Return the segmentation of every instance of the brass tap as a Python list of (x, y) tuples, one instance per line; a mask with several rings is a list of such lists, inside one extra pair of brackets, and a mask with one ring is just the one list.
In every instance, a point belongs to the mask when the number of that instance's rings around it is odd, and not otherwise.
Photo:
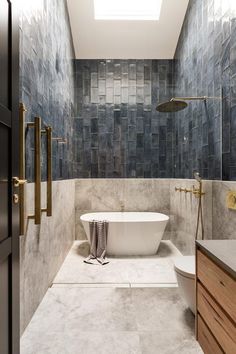
[(124, 212), (125, 207), (124, 202), (120, 201), (122, 202), (120, 202), (121, 212)]

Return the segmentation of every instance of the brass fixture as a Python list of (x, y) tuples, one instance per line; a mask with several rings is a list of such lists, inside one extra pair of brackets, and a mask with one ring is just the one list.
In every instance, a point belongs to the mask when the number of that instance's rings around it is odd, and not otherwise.
[(201, 198), (199, 197), (205, 195), (205, 192), (202, 191), (202, 182), (200, 187), (199, 185), (199, 188), (195, 188), (195, 186), (193, 186), (193, 188), (192, 192), (196, 198)]
[(34, 199), (35, 203), (35, 210), (34, 215), (29, 216), (29, 218), (34, 218), (36, 226), (37, 225), (41, 223), (41, 118), (39, 117), (35, 117), (35, 121), (27, 124), (28, 129), (29, 128), (34, 128), (34, 135), (35, 151), (34, 158), (35, 180), (35, 195)]
[[(190, 189), (179, 187), (175, 187), (175, 191), (177, 192), (192, 193), (195, 197), (199, 199), (198, 206), (197, 224), (195, 237), (197, 240), (198, 235), (199, 227), (200, 220), (201, 221), (202, 239), (204, 239), (204, 228), (203, 221), (202, 202), (202, 196), (205, 195), (205, 192), (203, 192), (202, 185), (202, 180), (198, 172), (195, 172), (194, 174), (194, 178), (196, 179), (199, 184), (199, 186), (197, 189), (194, 185), (192, 189)], [(236, 191), (235, 193), (235, 210), (236, 208)]]
[(203, 220), (202, 201), (202, 196), (205, 195), (205, 194), (202, 189), (202, 179), (200, 176), (199, 172), (194, 172), (194, 177), (199, 184), (199, 188), (195, 189), (194, 187), (194, 192), (193, 192), (196, 197), (199, 198), (198, 207), (197, 223), (196, 230), (195, 239), (199, 238), (198, 237), (199, 224), (201, 220), (202, 241), (204, 238), (204, 225)]
[(52, 141), (55, 141), (60, 144), (67, 144), (67, 139), (66, 138), (58, 137), (54, 137), (53, 136)]
[(229, 209), (236, 210), (236, 191), (228, 191), (226, 199), (227, 208)]
[[(19, 139), (19, 179), (15, 177), (15, 179), (13, 182), (15, 187), (19, 187), (19, 208), (20, 230), (20, 235), (24, 235), (25, 234), (26, 224), (27, 216), (26, 218), (25, 203), (25, 184), (27, 181), (25, 178), (25, 123), (25, 112), (28, 112), (27, 111), (23, 103), (20, 103), (19, 110), (19, 130), (20, 134)], [(13, 203), (14, 201), (14, 195), (13, 197)]]
[[(25, 127), (30, 128), (34, 128), (34, 166), (35, 174), (34, 197), (34, 215), (29, 215), (28, 218), (30, 219), (34, 219), (36, 225), (41, 224), (41, 213), (46, 212), (48, 216), (52, 216), (52, 129), (50, 126), (46, 126), (44, 130), (41, 129), (41, 117), (35, 117), (34, 122), (30, 122), (25, 125), (25, 112), (27, 111), (23, 103), (20, 103), (19, 111), (20, 139), (20, 171), (19, 178), (14, 176), (13, 181), (14, 187), (19, 187), (19, 198), (17, 194), (13, 194), (13, 202), (16, 203), (20, 202), (20, 234), (23, 235), (25, 234), (25, 220), (27, 220), (25, 212), (25, 195), (24, 186), (27, 181), (25, 178)], [(45, 209), (41, 209), (41, 134), (46, 133), (47, 149), (47, 204)]]
[(170, 99), (171, 100), (157, 105), (156, 110), (163, 113), (170, 112), (176, 112), (184, 109), (189, 105), (184, 101), (194, 101), (198, 100), (205, 101), (208, 99), (213, 98), (215, 97), (201, 96), (196, 96), (191, 97), (174, 97)]
[(191, 193), (197, 198), (198, 198), (203, 195), (204, 195), (206, 194), (199, 189), (201, 188), (195, 188), (195, 187), (194, 185), (192, 189), (190, 189), (179, 187), (175, 187), (175, 191), (178, 192), (183, 192), (187, 194), (187, 193)]
[(24, 179), (20, 179), (17, 177), (13, 177), (13, 186), (15, 187), (19, 187), (23, 185), (28, 181)]
[(19, 202), (19, 195), (15, 193), (14, 195), (13, 193), (13, 202), (14, 204), (18, 204)]
[(46, 214), (48, 217), (52, 216), (52, 130), (51, 126), (47, 126), (44, 128), (46, 129), (41, 131), (42, 134), (46, 134), (47, 148), (47, 204), (46, 208), (41, 210), (42, 212), (46, 212)]
[(194, 190), (190, 189), (179, 187), (175, 187), (175, 191), (183, 192), (188, 193), (192, 193), (193, 191)]

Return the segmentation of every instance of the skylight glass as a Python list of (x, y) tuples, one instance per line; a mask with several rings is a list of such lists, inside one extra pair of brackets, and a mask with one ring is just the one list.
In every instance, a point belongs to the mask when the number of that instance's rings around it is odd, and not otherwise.
[(162, 2), (162, 0), (94, 0), (94, 15), (96, 20), (155, 20), (159, 20)]

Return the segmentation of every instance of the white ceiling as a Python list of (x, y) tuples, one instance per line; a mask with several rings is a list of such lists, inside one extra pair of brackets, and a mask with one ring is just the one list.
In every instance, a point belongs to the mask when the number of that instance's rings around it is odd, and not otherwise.
[(174, 55), (179, 36), (188, 4), (189, 0), (163, 0), (160, 17), (159, 21), (124, 21), (118, 20), (114, 21), (104, 20), (94, 20), (94, 11), (93, 0), (67, 0), (73, 39), (77, 59), (172, 59)]

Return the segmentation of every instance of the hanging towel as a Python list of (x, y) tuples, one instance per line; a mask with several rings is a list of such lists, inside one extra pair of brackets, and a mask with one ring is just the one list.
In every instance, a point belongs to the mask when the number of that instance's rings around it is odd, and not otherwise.
[(89, 257), (84, 260), (85, 263), (92, 264), (99, 264), (104, 265), (110, 262), (105, 259), (106, 253), (107, 236), (108, 230), (108, 222), (106, 221), (98, 221), (94, 220), (89, 222), (90, 234), (90, 253)]

